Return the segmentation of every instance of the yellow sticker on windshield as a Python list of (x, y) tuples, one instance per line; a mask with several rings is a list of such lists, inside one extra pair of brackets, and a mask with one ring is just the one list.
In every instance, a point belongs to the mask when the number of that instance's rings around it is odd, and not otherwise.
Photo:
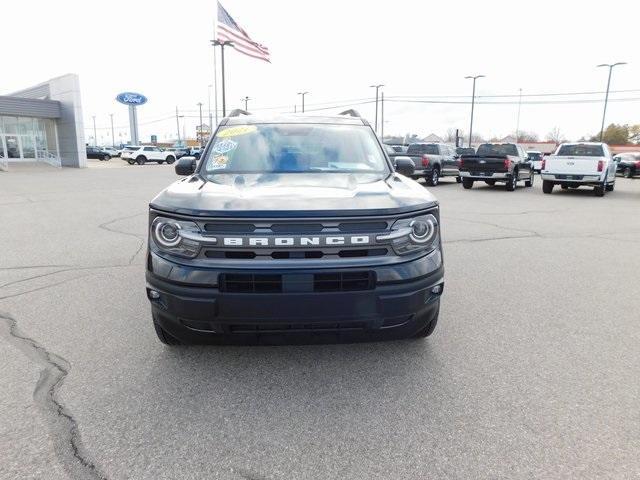
[(224, 155), (221, 155), (214, 157), (212, 164), (213, 168), (226, 168), (228, 161), (228, 157)]
[(217, 133), (216, 137), (223, 137), (221, 138), (229, 137), (233, 137), (255, 132), (258, 128), (254, 125), (244, 125), (238, 126), (228, 128)]

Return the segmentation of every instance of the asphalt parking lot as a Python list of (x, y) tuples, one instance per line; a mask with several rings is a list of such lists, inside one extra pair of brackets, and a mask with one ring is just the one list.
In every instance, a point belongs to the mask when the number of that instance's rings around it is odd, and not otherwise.
[(0, 175), (0, 346), (2, 352), (0, 402), (0, 479), (241, 479), (640, 478), (640, 254), (640, 179), (617, 179), (616, 190), (599, 199), (589, 190), (541, 192), (539, 176), (534, 187), (507, 192), (501, 187), (477, 186), (468, 191), (448, 178), (432, 190), (441, 202), (446, 273), (446, 286), (438, 328), (430, 339), (358, 344), (268, 347), (164, 347), (155, 338), (144, 288), (147, 201), (176, 177), (170, 165), (129, 166), (114, 159), (105, 168), (15, 170)]

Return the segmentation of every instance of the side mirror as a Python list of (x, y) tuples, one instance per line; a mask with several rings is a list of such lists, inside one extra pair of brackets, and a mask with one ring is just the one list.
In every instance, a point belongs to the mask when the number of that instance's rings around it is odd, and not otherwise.
[(175, 166), (175, 171), (177, 175), (186, 176), (190, 175), (194, 173), (197, 165), (197, 160), (193, 157), (181, 157), (178, 161)]
[(414, 174), (415, 170), (415, 166), (413, 161), (409, 158), (396, 157), (394, 165), (397, 172), (405, 176), (409, 177)]

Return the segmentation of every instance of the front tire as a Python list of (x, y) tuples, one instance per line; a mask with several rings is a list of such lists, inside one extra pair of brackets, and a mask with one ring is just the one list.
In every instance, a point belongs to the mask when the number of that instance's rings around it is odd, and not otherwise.
[(168, 156), (166, 160), (167, 164), (171, 165), (172, 164), (175, 162), (175, 157), (171, 156)]
[(136, 158), (136, 163), (137, 161), (138, 165), (145, 165), (147, 158), (141, 155)]
[(604, 197), (606, 191), (606, 187), (604, 181), (602, 185), (599, 185), (594, 188), (594, 195), (598, 197)]
[(632, 172), (630, 167), (625, 167), (625, 169), (623, 171), (623, 177), (626, 178), (631, 178), (632, 176)]
[(462, 184), (464, 189), (470, 189), (473, 187), (474, 181), (474, 180), (467, 178), (462, 178)]
[(158, 165), (162, 165), (164, 162), (165, 161), (159, 160), (157, 161)]
[(615, 187), (615, 181), (611, 183), (606, 185), (606, 190), (607, 192), (611, 192), (614, 191)]
[(103, 159), (105, 161), (109, 161), (111, 159), (110, 154), (109, 156), (108, 154), (104, 156)]
[(543, 180), (543, 183), (542, 187), (543, 193), (547, 194), (551, 194), (554, 186), (553, 182), (547, 180)]
[(459, 176), (457, 176), (456, 179), (456, 183), (462, 183), (462, 178)]
[(439, 182), (439, 171), (437, 168), (433, 168), (431, 175), (431, 176), (426, 179), (426, 181), (427, 185), (432, 186), (437, 186)]

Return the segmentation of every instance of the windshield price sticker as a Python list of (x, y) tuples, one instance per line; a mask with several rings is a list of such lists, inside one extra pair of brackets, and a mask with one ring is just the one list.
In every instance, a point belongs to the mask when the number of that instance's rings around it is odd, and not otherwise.
[(222, 137), (222, 138), (238, 136), (255, 132), (258, 128), (254, 125), (244, 125), (242, 126), (237, 126), (228, 128), (217, 133), (216, 137)]
[(225, 139), (221, 141), (216, 142), (213, 147), (213, 152), (221, 155), (233, 150), (237, 148), (238, 144), (232, 140)]
[(228, 157), (224, 155), (220, 155), (215, 157), (214, 156), (212, 163), (212, 167), (216, 168), (220, 168), (222, 169), (226, 168), (228, 161)]

